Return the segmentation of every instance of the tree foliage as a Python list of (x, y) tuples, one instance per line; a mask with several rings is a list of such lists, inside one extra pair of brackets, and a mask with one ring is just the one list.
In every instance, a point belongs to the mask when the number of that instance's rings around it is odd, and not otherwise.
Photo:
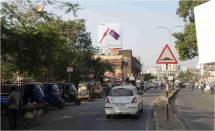
[(144, 81), (147, 81), (151, 79), (155, 79), (155, 77), (150, 73), (146, 73), (141, 75), (144, 76)]
[(179, 73), (179, 80), (182, 82), (190, 83), (191, 82), (199, 82), (199, 81), (201, 77), (201, 75), (199, 74), (195, 74), (189, 71), (185, 71), (184, 73), (183, 71)]
[[(72, 75), (71, 80), (76, 83), (88, 76), (91, 72), (101, 76), (106, 70), (112, 70), (111, 64), (104, 63), (97, 59), (96, 60), (92, 57), (97, 51), (92, 45), (90, 33), (86, 31), (85, 21), (84, 19), (80, 19), (64, 21), (61, 17), (46, 11), (42, 11), (38, 12), (35, 8), (37, 3), (33, 3), (30, 1), (22, 2), (24, 1), (18, 1), (6, 2), (1, 2), (2, 7), (1, 11), (2, 15), (1, 24), (1, 30), (2, 52), (1, 56), (3, 71), (2, 78), (10, 80), (12, 79), (11, 75), (16, 72), (20, 74), (27, 74), (36, 80), (45, 80), (50, 81), (68, 80), (68, 75), (66, 71), (66, 67), (71, 66), (75, 69)], [(66, 13), (72, 12), (75, 17), (77, 12), (80, 8), (79, 4), (75, 4), (67, 2), (44, 0), (45, 4), (57, 5), (58, 8), (65, 9)]]
[(198, 51), (196, 33), (195, 23), (194, 14), (194, 7), (198, 6), (199, 5), (208, 1), (209, 0), (194, 0), (196, 1), (188, 0), (180, 0), (179, 3), (179, 7), (176, 12), (176, 13), (179, 17), (183, 18), (184, 22), (186, 22), (184, 32), (174, 33), (173, 35), (176, 39), (176, 43), (175, 47), (178, 51), (179, 55), (179, 59), (182, 61), (186, 61), (186, 60), (194, 58), (196, 56), (198, 56)]

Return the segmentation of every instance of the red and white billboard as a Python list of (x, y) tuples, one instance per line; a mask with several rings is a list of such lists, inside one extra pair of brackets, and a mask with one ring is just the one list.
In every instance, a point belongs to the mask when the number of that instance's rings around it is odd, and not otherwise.
[(122, 48), (122, 28), (120, 23), (100, 23), (98, 27), (98, 45), (102, 48)]

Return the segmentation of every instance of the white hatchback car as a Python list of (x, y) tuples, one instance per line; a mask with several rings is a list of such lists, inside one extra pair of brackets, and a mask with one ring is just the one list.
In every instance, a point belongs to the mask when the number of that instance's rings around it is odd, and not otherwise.
[(112, 88), (109, 94), (106, 98), (106, 102), (105, 107), (106, 118), (110, 118), (112, 114), (119, 114), (119, 115), (123, 114), (127, 114), (136, 115), (134, 116), (138, 119), (140, 116), (140, 114), (143, 110), (143, 102), (142, 95), (143, 97), (143, 92), (138, 92), (136, 88), (137, 87), (131, 86), (117, 86)]

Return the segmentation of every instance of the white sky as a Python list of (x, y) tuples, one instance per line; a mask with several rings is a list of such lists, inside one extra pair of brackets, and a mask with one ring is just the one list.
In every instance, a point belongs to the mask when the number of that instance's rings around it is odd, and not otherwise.
[[(61, 10), (57, 10), (53, 8), (49, 8), (55, 13), (62, 16), (63, 20), (86, 19), (86, 23), (87, 31), (91, 32), (91, 36), (94, 47), (98, 45), (98, 23), (122, 23), (122, 35), (123, 49), (132, 49), (133, 53), (133, 56), (141, 56), (142, 61), (144, 65), (144, 70), (150, 67), (156, 67), (156, 61), (160, 54), (164, 46), (169, 43), (169, 35), (166, 29), (155, 28), (159, 26), (166, 27), (170, 29), (175, 26), (184, 26), (183, 19), (178, 17), (176, 14), (176, 10), (178, 7), (178, 1), (175, 0), (171, 1), (160, 1), (162, 0), (154, 1), (140, 1), (142, 0), (136, 1), (102, 1), (86, 1), (82, 0), (77, 1), (71, 0), (75, 3), (79, 3), (83, 9), (78, 11), (78, 18), (74, 18), (72, 14), (65, 15), (65, 13)], [(198, 62), (198, 57), (190, 61), (182, 62), (178, 60), (180, 65), (183, 67), (193, 67), (195, 68)], [(178, 55), (174, 47), (174, 40), (176, 40), (172, 37), (172, 51), (178, 59)], [(172, 33), (177, 32), (183, 31), (184, 27), (180, 28), (175, 28)]]

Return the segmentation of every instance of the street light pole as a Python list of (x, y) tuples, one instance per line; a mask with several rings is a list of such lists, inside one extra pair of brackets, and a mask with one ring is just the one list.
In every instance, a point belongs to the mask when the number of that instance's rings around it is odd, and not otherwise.
[(174, 26), (174, 27), (170, 29), (166, 27), (156, 27), (159, 28), (163, 28), (167, 30), (169, 34), (169, 38), (170, 48), (171, 50), (171, 40), (172, 30), (178, 27), (184, 27), (182, 26)]
[[(178, 27), (184, 27), (182, 26), (175, 26), (170, 29), (166, 27), (156, 27), (159, 28), (163, 28), (167, 30), (169, 34), (169, 40), (170, 50), (171, 48), (171, 42), (172, 30)], [(170, 68), (170, 76), (171, 74), (171, 66)], [(173, 91), (174, 89), (174, 82), (173, 84)]]

